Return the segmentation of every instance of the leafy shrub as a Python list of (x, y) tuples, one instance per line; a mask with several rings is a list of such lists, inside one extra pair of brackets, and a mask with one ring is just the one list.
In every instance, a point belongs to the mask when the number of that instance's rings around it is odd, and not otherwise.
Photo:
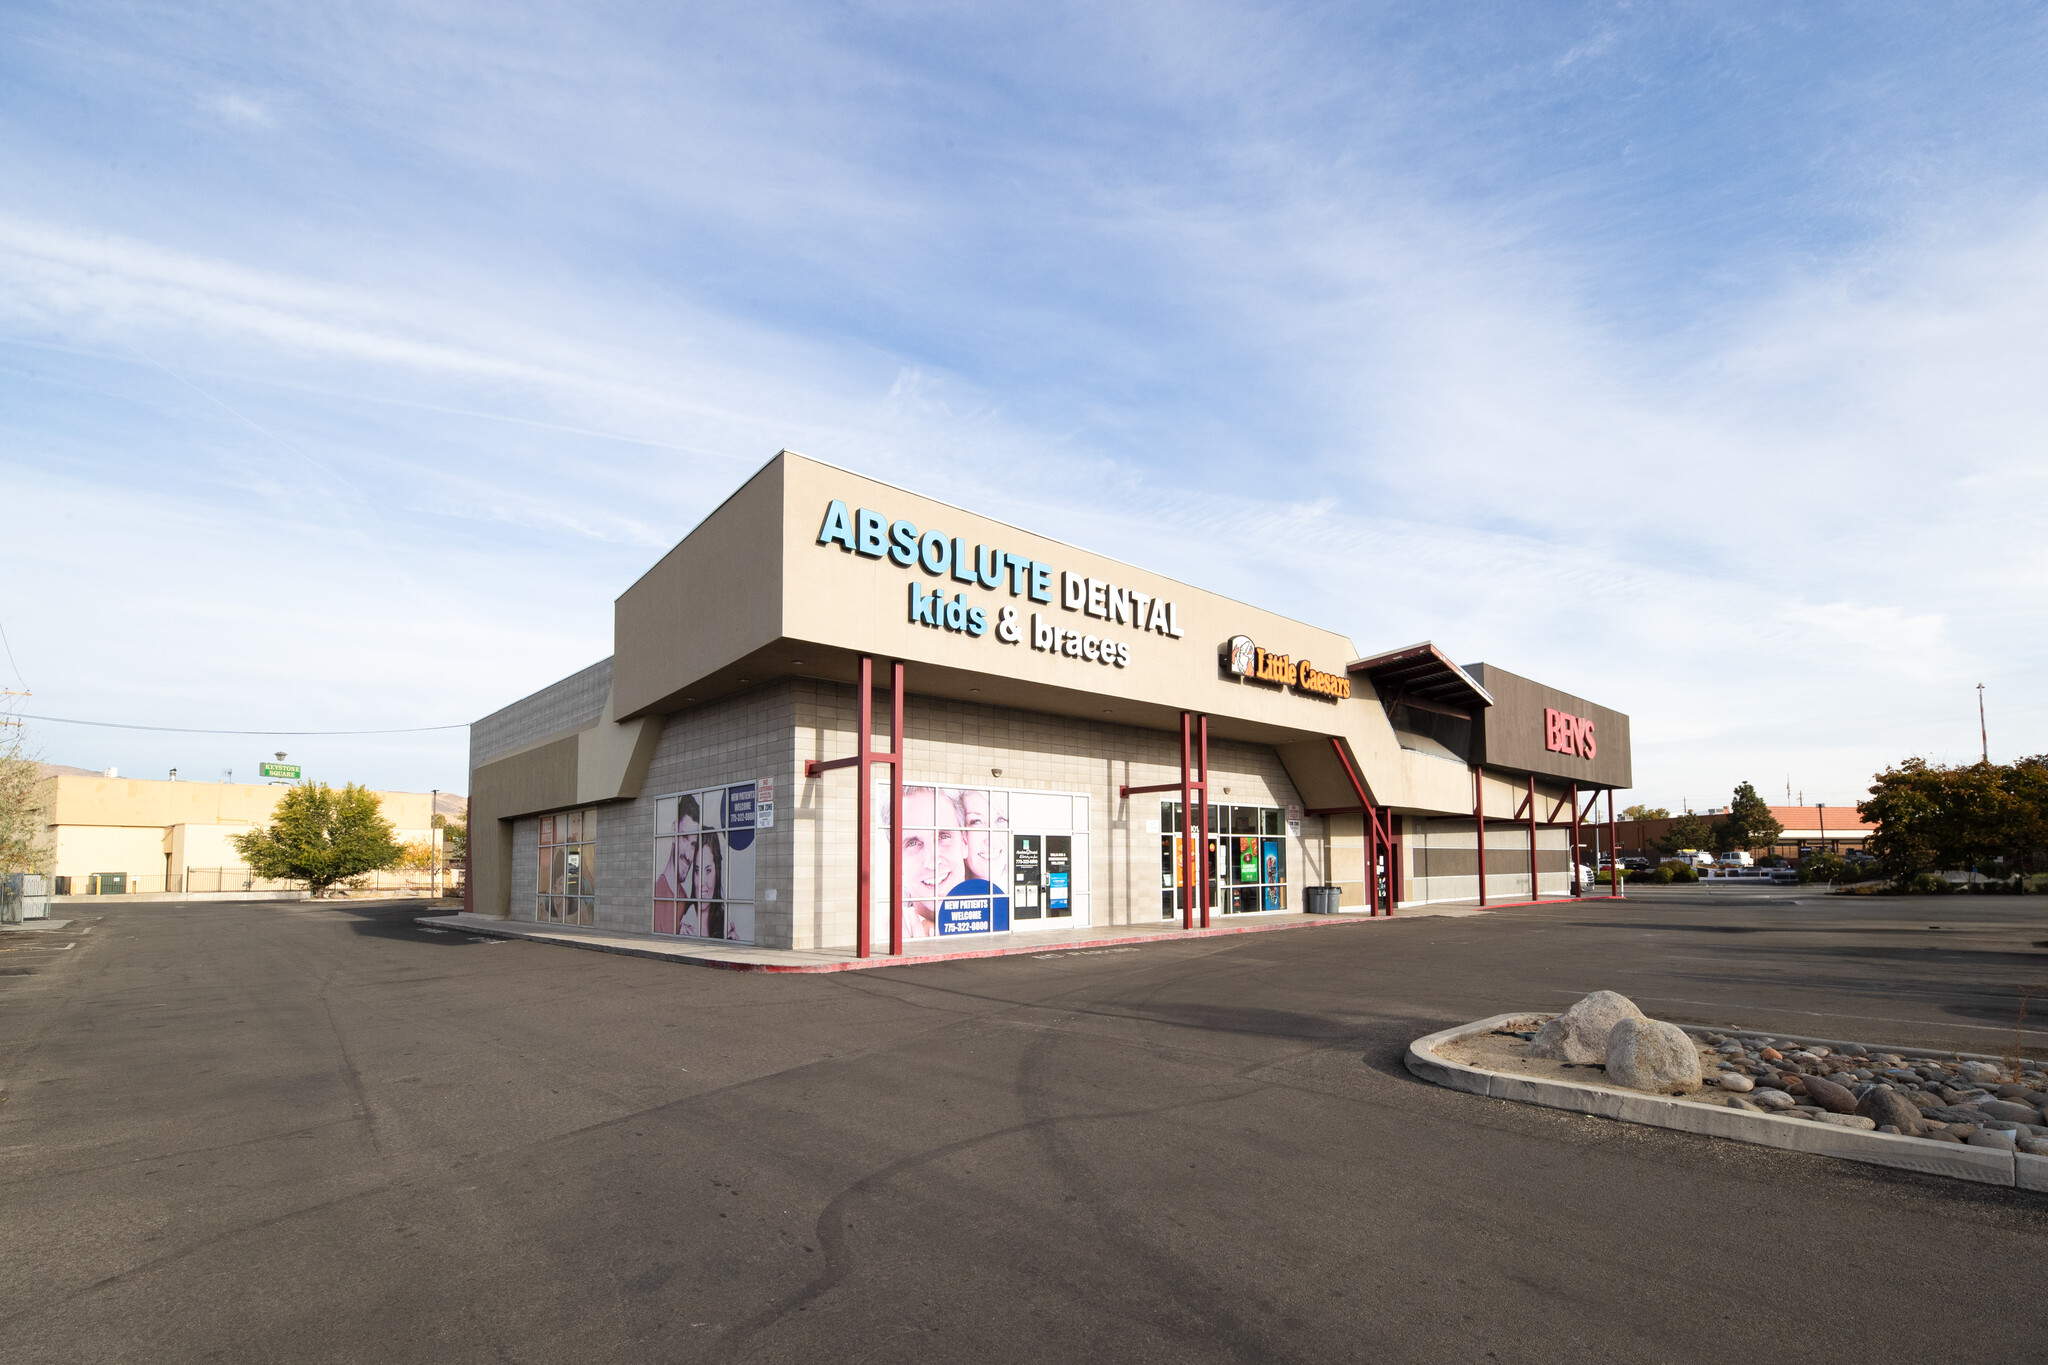
[(1850, 863), (1840, 855), (1827, 850), (1816, 850), (1806, 856), (1799, 868), (1799, 877), (1802, 882), (1831, 882), (1850, 880), (1853, 870)]
[(1684, 863), (1673, 863), (1664, 865), (1672, 874), (1670, 880), (1675, 883), (1697, 883), (1699, 879), (1698, 871), (1691, 865)]

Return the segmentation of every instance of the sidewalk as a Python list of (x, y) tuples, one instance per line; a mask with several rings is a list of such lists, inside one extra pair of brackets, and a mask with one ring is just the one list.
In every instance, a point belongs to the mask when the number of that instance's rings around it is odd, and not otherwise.
[(730, 970), (787, 973), (819, 973), (904, 966), (943, 961), (1053, 953), (1352, 924), (1390, 924), (1400, 920), (1438, 916), (1469, 916), (1514, 905), (1562, 905), (1575, 903), (1571, 897), (1552, 897), (1539, 902), (1494, 903), (1482, 911), (1476, 901), (1431, 904), (1404, 909), (1393, 916), (1371, 917), (1360, 911), (1336, 915), (1263, 915), (1237, 923), (1214, 915), (1210, 929), (1182, 930), (1173, 922), (1017, 932), (999, 936), (989, 946), (969, 947), (958, 937), (912, 940), (903, 956), (891, 957), (880, 951), (863, 960), (850, 949), (789, 950), (508, 920), (465, 913), (414, 918), (423, 928), (539, 942)]

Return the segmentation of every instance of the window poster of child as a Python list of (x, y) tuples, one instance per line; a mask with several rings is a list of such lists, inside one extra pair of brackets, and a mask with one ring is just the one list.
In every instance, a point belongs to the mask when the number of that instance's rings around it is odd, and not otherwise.
[(748, 943), (754, 942), (756, 819), (756, 783), (751, 782), (662, 796), (655, 801), (653, 931), (663, 935)]
[[(904, 930), (905, 939), (1005, 931), (1010, 927), (1010, 903), (1007, 891), (1009, 855), (1009, 793), (990, 789), (908, 785), (903, 788)], [(877, 833), (885, 841), (891, 825), (888, 786), (879, 786), (876, 808)], [(874, 880), (874, 909), (886, 916), (889, 891), (886, 873)]]

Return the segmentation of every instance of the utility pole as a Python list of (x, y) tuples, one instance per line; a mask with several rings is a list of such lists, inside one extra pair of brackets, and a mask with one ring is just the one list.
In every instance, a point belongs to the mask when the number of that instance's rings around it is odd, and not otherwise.
[(1980, 740), (1982, 744), (1982, 754), (1983, 762), (1988, 766), (1988, 731), (1985, 724), (1984, 697), (1985, 684), (1980, 683), (1975, 686), (1979, 694), (1980, 724)]
[(440, 834), (438, 826), (438, 789), (433, 789), (430, 799), (429, 822), (429, 841), (431, 854), (430, 871), (430, 894), (433, 899), (439, 897), (440, 845)]

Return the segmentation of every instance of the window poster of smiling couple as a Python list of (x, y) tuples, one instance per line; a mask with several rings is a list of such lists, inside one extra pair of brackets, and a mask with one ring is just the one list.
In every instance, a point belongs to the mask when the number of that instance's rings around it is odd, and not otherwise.
[(657, 934), (745, 943), (754, 942), (755, 864), (759, 789), (754, 781), (659, 797), (655, 804), (653, 929)]
[[(1009, 886), (1011, 792), (981, 788), (905, 785), (903, 851), (905, 886), (904, 935), (906, 939), (1010, 931), (1011, 911)], [(878, 786), (876, 812), (878, 846), (884, 847), (891, 820), (887, 786)], [(887, 873), (877, 879), (877, 890), (886, 897)]]

